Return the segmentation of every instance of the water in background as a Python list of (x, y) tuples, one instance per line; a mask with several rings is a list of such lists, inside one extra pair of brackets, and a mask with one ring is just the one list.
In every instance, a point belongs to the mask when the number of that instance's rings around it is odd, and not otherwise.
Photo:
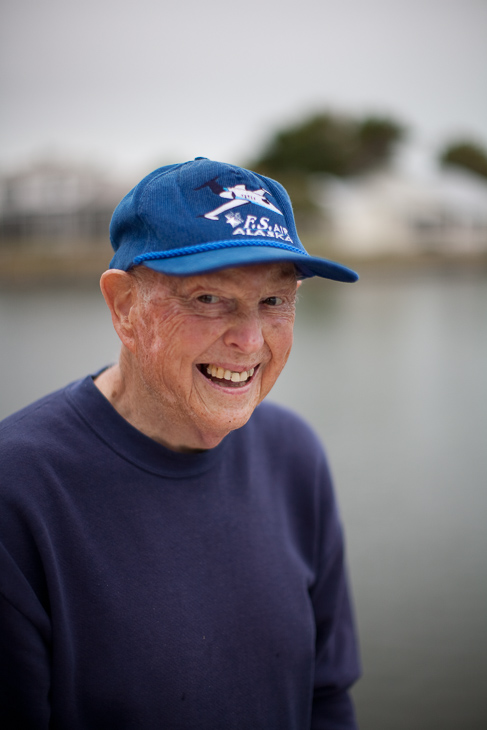
[[(311, 281), (302, 286), (293, 355), (270, 397), (302, 413), (322, 436), (329, 454), (347, 534), (348, 553), (362, 648), (364, 676), (354, 692), (362, 730), (484, 730), (487, 726), (487, 342), (487, 281), (483, 275), (429, 273), (382, 276), (367, 274), (355, 285)], [(0, 293), (0, 418), (39, 396), (116, 359), (118, 346), (103, 300), (96, 287), (29, 291), (5, 289)]]

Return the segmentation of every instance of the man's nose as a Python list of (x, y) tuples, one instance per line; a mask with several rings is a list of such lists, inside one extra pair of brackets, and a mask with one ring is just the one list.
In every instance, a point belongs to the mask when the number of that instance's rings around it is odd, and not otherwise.
[(262, 323), (259, 314), (239, 314), (233, 323), (228, 328), (225, 333), (223, 338), (226, 345), (237, 348), (242, 352), (248, 354), (258, 352), (262, 347), (264, 343), (264, 338), (262, 328)]

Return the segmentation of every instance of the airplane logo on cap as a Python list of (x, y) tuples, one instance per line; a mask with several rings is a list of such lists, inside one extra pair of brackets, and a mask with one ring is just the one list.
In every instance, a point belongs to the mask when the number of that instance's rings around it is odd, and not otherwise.
[(215, 177), (194, 190), (199, 190), (206, 187), (210, 188), (212, 192), (223, 198), (229, 199), (229, 203), (225, 203), (214, 210), (207, 213), (202, 216), (210, 220), (218, 221), (220, 214), (233, 208), (251, 203), (258, 205), (281, 215), (284, 214), (264, 197), (271, 194), (263, 188), (256, 190), (248, 190), (245, 184), (239, 184), (232, 187), (222, 187), (217, 181), (217, 177)]

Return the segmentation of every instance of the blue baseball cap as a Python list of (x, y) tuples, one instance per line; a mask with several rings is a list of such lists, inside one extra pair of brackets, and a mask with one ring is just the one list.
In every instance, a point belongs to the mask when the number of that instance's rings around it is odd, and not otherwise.
[(290, 199), (284, 188), (276, 181), (237, 166), (198, 157), (192, 161), (164, 166), (150, 173), (127, 194), (115, 209), (110, 226), (110, 239), (115, 252), (109, 267), (126, 271), (140, 264), (169, 275), (188, 276), (211, 272), (220, 269), (255, 264), (285, 262), (293, 263), (303, 279), (314, 276), (354, 283), (359, 277), (354, 271), (338, 263), (309, 255), (298, 238)]

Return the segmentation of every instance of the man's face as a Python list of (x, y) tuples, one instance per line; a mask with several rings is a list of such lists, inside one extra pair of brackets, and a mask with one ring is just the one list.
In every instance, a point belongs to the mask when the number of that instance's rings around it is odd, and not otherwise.
[(271, 389), (285, 364), (291, 351), (297, 286), (293, 265), (273, 264), (238, 268), (192, 277), (170, 277), (152, 272), (142, 272), (154, 282), (139, 292), (134, 312), (134, 353), (140, 393), (146, 408), (150, 406), (153, 416), (167, 432), (164, 441), (174, 448), (212, 448), (229, 432), (245, 424), (255, 408)]

